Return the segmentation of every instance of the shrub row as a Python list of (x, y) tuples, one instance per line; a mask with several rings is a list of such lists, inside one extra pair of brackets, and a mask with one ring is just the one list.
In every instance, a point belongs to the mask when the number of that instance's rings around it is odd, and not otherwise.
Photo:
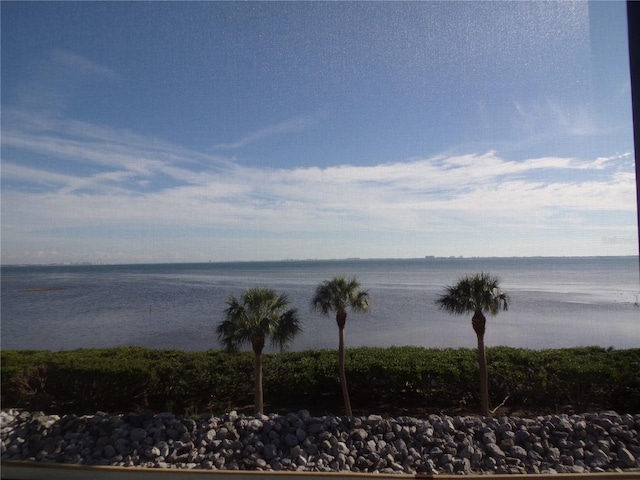
[[(61, 413), (119, 412), (148, 410), (192, 414), (207, 412), (218, 413), (231, 410), (251, 411), (253, 380), (253, 355), (250, 351), (233, 354), (221, 351), (190, 352), (129, 347), (54, 352), (46, 351), (5, 351), (1, 352), (2, 406)], [(539, 410), (554, 411), (571, 408), (577, 411), (612, 409), (620, 412), (636, 413), (640, 411), (640, 349), (618, 350), (595, 347), (547, 350), (528, 350), (503, 347), (487, 348), (491, 397), (494, 404), (499, 404), (508, 396), (505, 406), (533, 411)], [(388, 412), (396, 415), (414, 409), (476, 412), (478, 403), (476, 354), (474, 349), (428, 349), (415, 347), (363, 348), (347, 349), (347, 372), (350, 393), (356, 414)], [(264, 390), (267, 411), (310, 410), (314, 415), (339, 414), (342, 410), (337, 368), (337, 353), (330, 349), (264, 355)]]

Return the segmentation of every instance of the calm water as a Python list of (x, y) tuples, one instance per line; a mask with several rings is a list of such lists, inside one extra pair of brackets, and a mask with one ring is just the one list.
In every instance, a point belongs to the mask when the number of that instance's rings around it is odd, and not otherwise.
[(191, 350), (205, 350), (218, 347), (214, 331), (221, 320), (229, 295), (239, 296), (246, 288), (257, 286), (270, 287), (287, 294), (302, 318), (304, 331), (292, 344), (291, 350), (337, 347), (337, 329), (334, 319), (311, 312), (309, 303), (317, 284), (338, 274), (357, 277), (373, 298), (373, 310), (366, 314), (349, 314), (345, 339), (348, 346), (415, 345), (429, 347), (475, 347), (475, 337), (468, 316), (453, 316), (439, 310), (433, 303), (445, 285), (454, 283), (463, 274), (484, 271), (501, 276), (503, 289), (511, 296), (510, 310), (488, 319), (486, 341), (488, 345), (505, 345), (535, 349), (592, 345), (621, 348), (640, 347), (640, 308), (636, 305), (640, 291), (637, 257), (606, 257), (600, 258), (440, 259), (313, 261), (110, 266), (26, 267), (3, 267), (1, 273), (1, 348), (6, 349), (48, 349), (53, 350), (130, 345)]

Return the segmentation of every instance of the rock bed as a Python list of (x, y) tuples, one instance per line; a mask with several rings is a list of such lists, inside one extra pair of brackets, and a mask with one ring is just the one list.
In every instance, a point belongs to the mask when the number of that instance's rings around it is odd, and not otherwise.
[(191, 419), (167, 413), (112, 415), (101, 413), (85, 416), (60, 416), (14, 410), (0, 411), (2, 460), (23, 460), (41, 462), (134, 467), (239, 470), (311, 471), (322, 472), (342, 471), (382, 473), (574, 473), (640, 470), (640, 415), (619, 415), (613, 412), (594, 414), (541, 416), (531, 419), (512, 417), (491, 418), (467, 416), (430, 415), (422, 419), (408, 417), (386, 418), (376, 415), (365, 417), (313, 417), (306, 411), (284, 415), (243, 416), (235, 413)]

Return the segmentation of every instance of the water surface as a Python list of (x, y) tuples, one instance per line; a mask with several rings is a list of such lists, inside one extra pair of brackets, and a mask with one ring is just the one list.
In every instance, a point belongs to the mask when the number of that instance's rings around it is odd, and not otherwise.
[(434, 302), (445, 285), (455, 283), (463, 274), (484, 271), (501, 276), (503, 289), (512, 297), (509, 310), (489, 319), (485, 343), (535, 349), (595, 345), (619, 348), (640, 347), (640, 309), (637, 305), (639, 289), (637, 257), (590, 257), (586, 258), (517, 258), (308, 261), (148, 265), (93, 266), (2, 267), (2, 301), (1, 345), (3, 349), (48, 349), (52, 350), (129, 345), (190, 350), (205, 350), (218, 347), (214, 328), (222, 319), (229, 295), (239, 296), (247, 288), (257, 286), (270, 287), (287, 294), (302, 319), (304, 331), (291, 345), (292, 350), (315, 348), (336, 348), (337, 328), (333, 317), (324, 317), (310, 310), (310, 300), (318, 283), (335, 275), (356, 276), (371, 295), (373, 307), (368, 314), (350, 314), (347, 321), (346, 338), (348, 346), (373, 346), (412, 345), (428, 347), (474, 347), (476, 342), (469, 316), (453, 316), (438, 309)]

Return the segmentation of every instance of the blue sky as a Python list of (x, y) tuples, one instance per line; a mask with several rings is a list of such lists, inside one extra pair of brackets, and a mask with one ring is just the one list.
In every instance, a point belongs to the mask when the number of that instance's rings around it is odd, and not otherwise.
[(625, 2), (2, 2), (2, 263), (104, 262), (109, 263), (249, 260), (362, 257), (585, 255), (624, 255), (637, 253), (636, 203), (625, 9)]

